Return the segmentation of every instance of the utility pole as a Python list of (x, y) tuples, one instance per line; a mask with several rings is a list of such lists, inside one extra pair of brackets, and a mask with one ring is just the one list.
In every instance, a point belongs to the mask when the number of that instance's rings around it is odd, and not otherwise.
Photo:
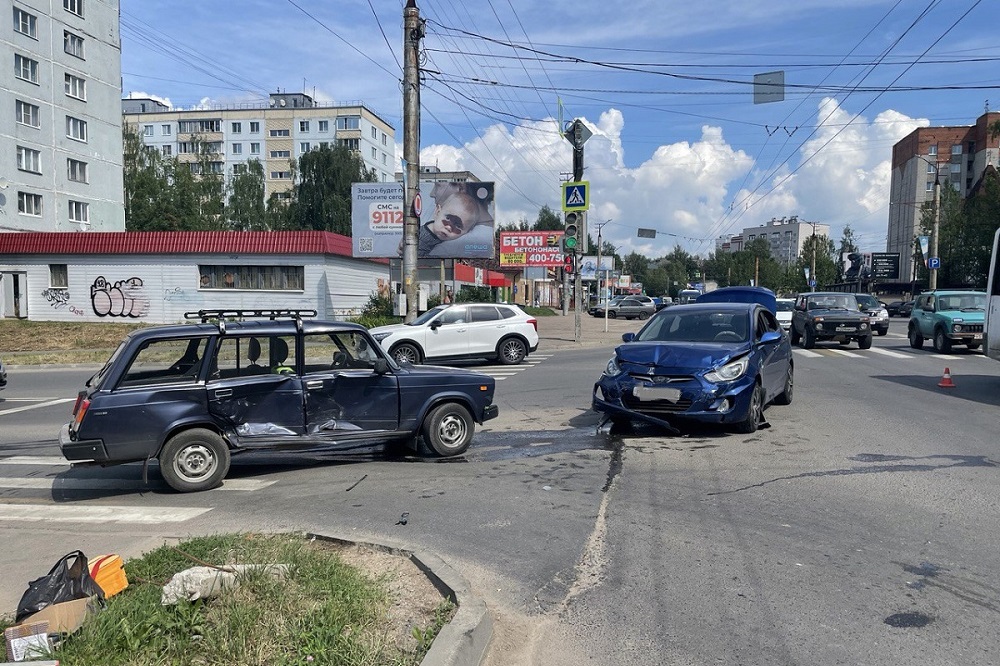
[[(812, 222), (812, 246), (811, 269), (809, 280), (815, 284), (819, 284), (816, 278), (816, 222)], [(815, 293), (815, 286), (810, 286), (810, 291)]]
[[(939, 232), (941, 201), (940, 184), (937, 165), (935, 165), (934, 202), (934, 215), (933, 230), (930, 243), (930, 257), (938, 261), (939, 237)], [(933, 291), (937, 289), (938, 268), (929, 266), (929, 290)]]
[(404, 197), (404, 243), (402, 261), (402, 274), (407, 305), (405, 321), (411, 323), (418, 315), (418, 240), (421, 204), (419, 190), (420, 113), (419, 56), (420, 41), (426, 33), (415, 0), (407, 0), (404, 10), (404, 60), (403, 97), (404, 107), (403, 130), (403, 150), (406, 163)]

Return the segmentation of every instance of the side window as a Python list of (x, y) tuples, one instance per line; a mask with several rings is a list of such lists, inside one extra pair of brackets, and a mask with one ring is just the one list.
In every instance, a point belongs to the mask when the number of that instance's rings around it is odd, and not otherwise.
[(353, 331), (343, 331), (334, 333), (311, 334), (304, 337), (304, 374), (310, 374), (351, 369), (371, 370), (379, 357), (368, 337), (361, 333)]
[(220, 341), (216, 358), (214, 376), (222, 379), (271, 374), (291, 374), (295, 372), (295, 339), (290, 336), (241, 336), (239, 337), (228, 337)]
[(468, 319), (467, 310), (465, 307), (454, 307), (446, 309), (438, 320), (442, 325), (467, 323)]
[(782, 330), (774, 315), (768, 311), (761, 311), (760, 315), (761, 321), (761, 331), (759, 335), (767, 331), (774, 332), (778, 332)]
[(500, 314), (503, 319), (514, 318), (512, 317), (518, 316), (516, 312), (510, 308), (504, 307), (498, 307)]
[(201, 374), (208, 337), (199, 338), (158, 340), (152, 340), (142, 347), (133, 359), (119, 384), (120, 388), (128, 388), (173, 383), (195, 383)]
[(483, 322), (496, 321), (501, 318), (495, 306), (472, 306), (469, 308), (472, 322)]

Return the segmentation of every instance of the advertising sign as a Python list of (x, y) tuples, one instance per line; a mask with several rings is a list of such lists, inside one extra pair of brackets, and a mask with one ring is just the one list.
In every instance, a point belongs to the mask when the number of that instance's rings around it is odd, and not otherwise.
[(900, 253), (883, 253), (872, 253), (871, 258), (872, 271), (874, 278), (881, 280), (899, 280), (900, 258)]
[(563, 266), (564, 260), (560, 241), (563, 235), (563, 231), (532, 231), (528, 232), (500, 232), (500, 250), (499, 255), (501, 267), (532, 267), (536, 266), (553, 267)]
[(602, 256), (599, 267), (597, 261), (597, 255), (594, 256), (584, 256), (581, 263), (580, 272), (582, 280), (586, 281), (588, 280), (593, 281), (598, 279), (598, 270), (600, 273), (600, 278), (604, 279), (605, 273), (613, 270), (614, 256)]
[[(492, 258), (494, 253), (494, 182), (437, 182), (430, 188), (430, 201), (423, 205), (418, 240), (418, 258)], [(352, 255), (359, 258), (372, 258), (401, 257), (403, 247), (403, 183), (352, 183)]]
[(871, 278), (871, 253), (852, 252), (842, 254), (842, 260), (844, 279), (848, 282), (863, 280)]

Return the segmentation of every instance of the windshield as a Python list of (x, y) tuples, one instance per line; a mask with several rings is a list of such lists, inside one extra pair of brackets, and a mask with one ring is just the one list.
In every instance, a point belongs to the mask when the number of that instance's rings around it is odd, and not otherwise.
[(879, 309), (881, 306), (878, 300), (874, 296), (863, 294), (856, 294), (855, 297), (859, 305), (864, 308), (871, 309)]
[(938, 298), (938, 311), (952, 310), (965, 311), (985, 311), (986, 299), (985, 294), (955, 294), (953, 295), (943, 295)]
[(749, 333), (749, 317), (746, 312), (728, 313), (711, 312), (702, 310), (685, 312), (677, 312), (672, 309), (663, 311), (655, 317), (635, 336), (635, 341), (646, 342), (718, 342), (722, 343), (747, 342)]
[(412, 321), (407, 323), (407, 325), (414, 326), (420, 326), (432, 320), (447, 308), (447, 305), (439, 305), (427, 311)]
[(786, 300), (777, 300), (777, 310), (780, 312), (792, 312), (793, 310), (794, 302)]
[(808, 298), (808, 309), (835, 309), (858, 310), (858, 304), (853, 294), (810, 294)]

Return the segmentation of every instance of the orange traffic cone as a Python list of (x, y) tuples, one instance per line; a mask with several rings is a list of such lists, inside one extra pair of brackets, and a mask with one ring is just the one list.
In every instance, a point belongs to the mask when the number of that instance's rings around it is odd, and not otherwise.
[(953, 383), (950, 372), (950, 368), (946, 367), (943, 376), (941, 380), (938, 384), (939, 387), (946, 388), (954, 388), (957, 386)]

